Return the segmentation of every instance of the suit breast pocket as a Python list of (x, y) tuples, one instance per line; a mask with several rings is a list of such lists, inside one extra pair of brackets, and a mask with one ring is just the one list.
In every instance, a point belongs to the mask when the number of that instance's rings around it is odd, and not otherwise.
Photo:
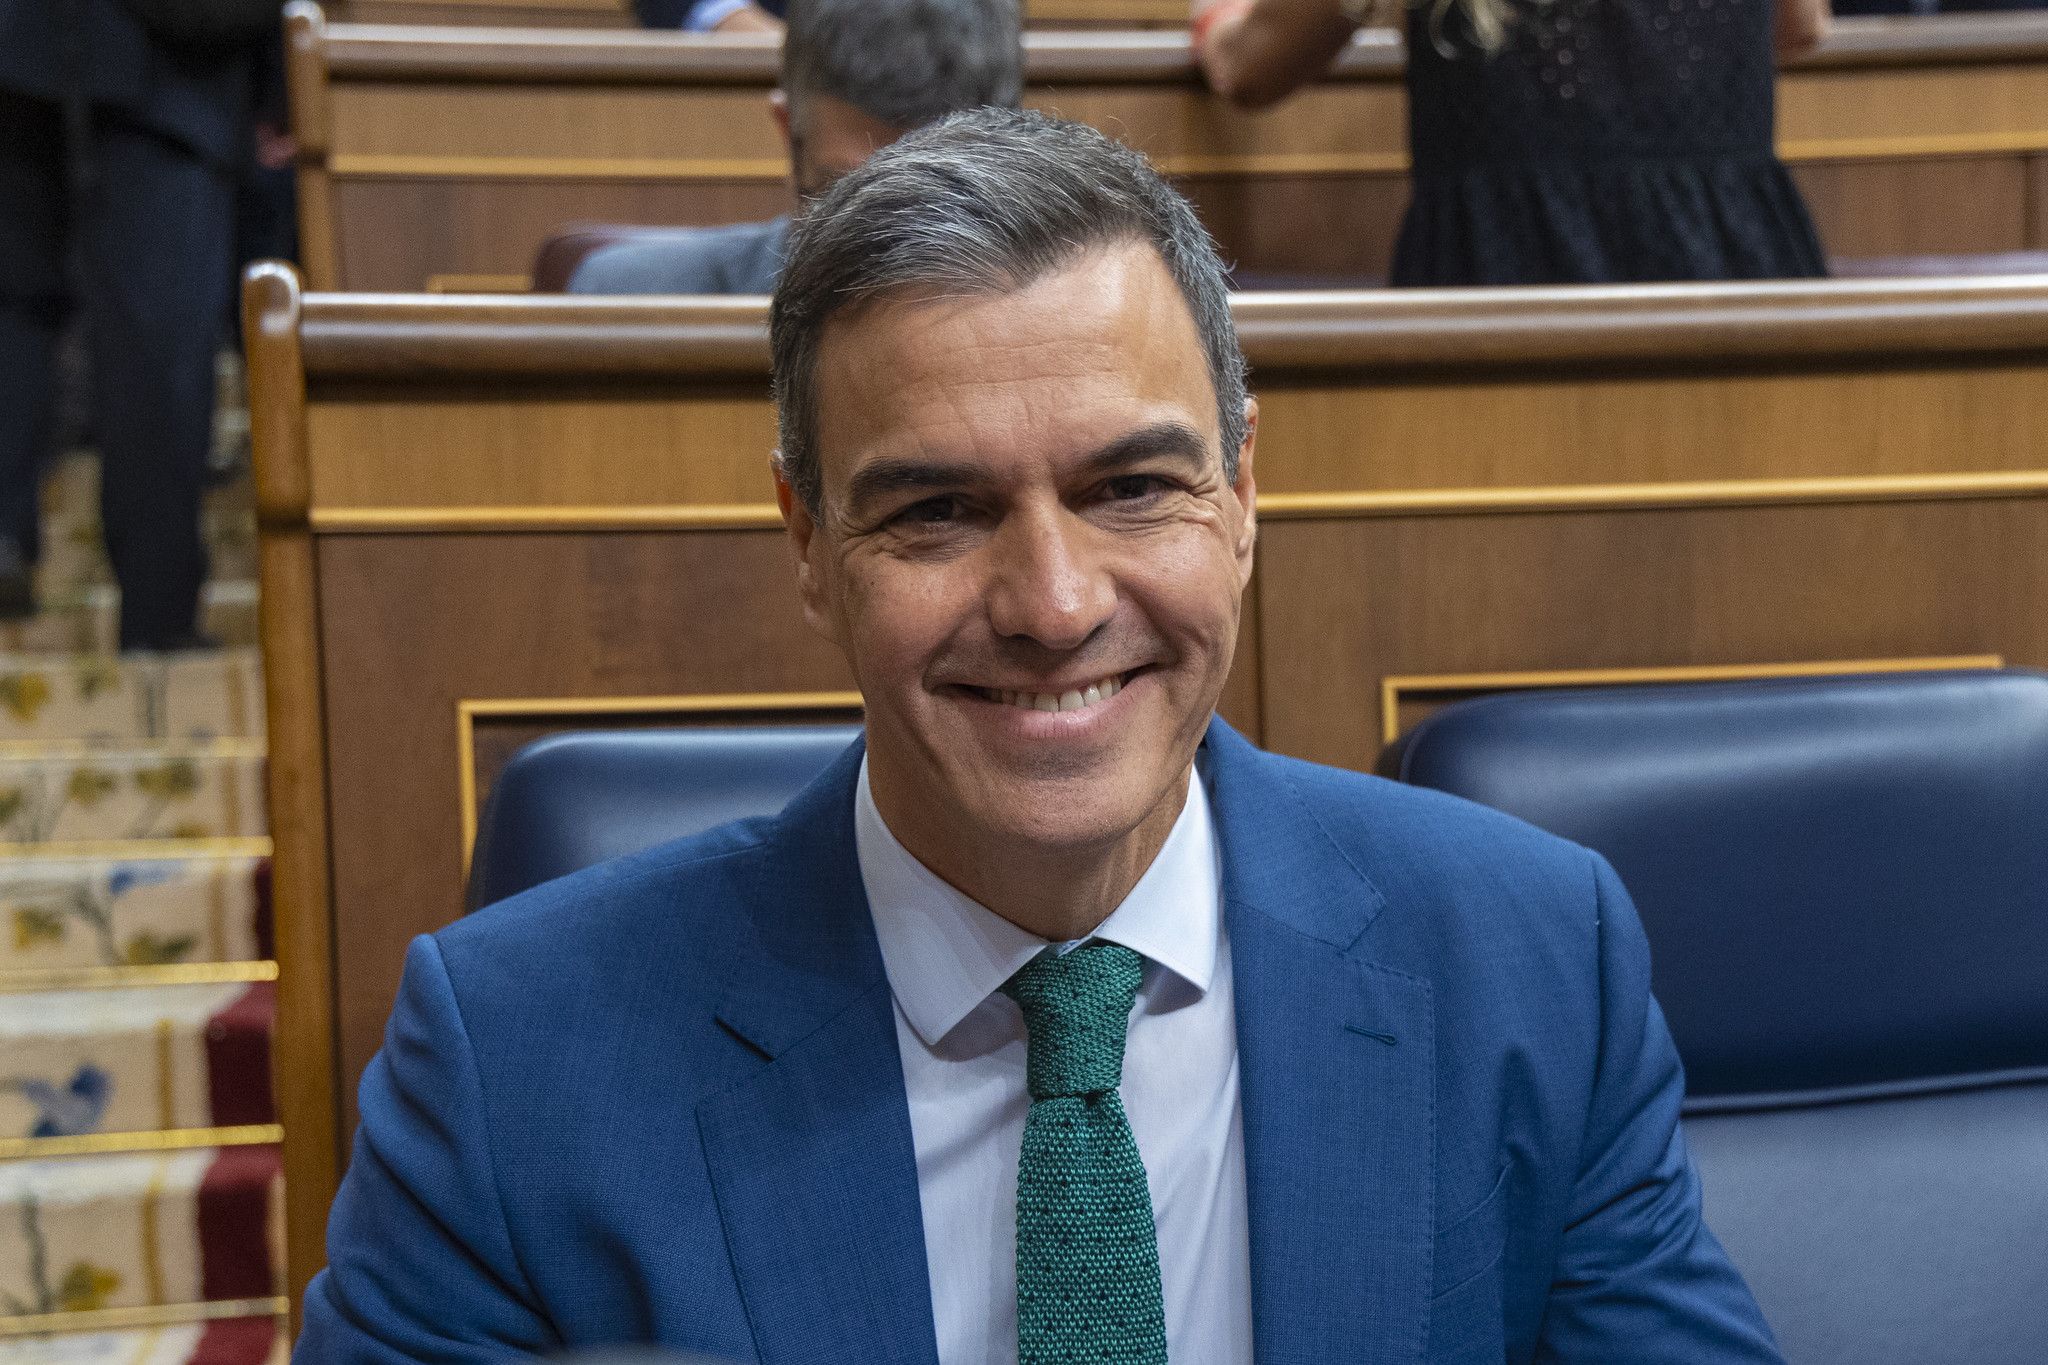
[(1501, 1267), (1505, 1251), (1505, 1213), (1508, 1168), (1504, 1165), (1484, 1199), (1436, 1233), (1428, 1352), (1425, 1357), (1434, 1365), (1501, 1360), (1505, 1352)]

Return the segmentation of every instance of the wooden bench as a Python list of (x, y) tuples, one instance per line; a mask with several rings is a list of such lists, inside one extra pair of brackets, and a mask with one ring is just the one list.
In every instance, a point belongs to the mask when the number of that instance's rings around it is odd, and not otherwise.
[[(289, 18), (292, 106), (300, 143), (302, 253), (310, 282), (323, 289), (476, 291), (521, 288), (538, 245), (570, 220), (694, 224), (765, 218), (787, 209), (784, 153), (764, 106), (778, 70), (775, 40), (742, 36), (328, 25), (302, 0)], [(2048, 248), (2048, 14), (1841, 21), (1823, 51), (1783, 72), (1779, 89), (1780, 147), (1809, 198), (1830, 253), (1839, 256), (1960, 255)], [(1233, 261), (1265, 275), (1369, 276), (1383, 273), (1406, 200), (1406, 130), (1400, 42), (1377, 30), (1355, 40), (1330, 80), (1264, 115), (1234, 113), (1198, 85), (1181, 34), (1033, 33), (1027, 39), (1031, 102), (1109, 129), (1147, 152), (1188, 190)]]
[[(1240, 296), (1238, 310), (1261, 402), (1259, 562), (1225, 714), (1271, 748), (1360, 769), (1428, 708), (1475, 692), (1561, 683), (1925, 666), (1932, 659), (2048, 666), (2048, 279)], [(787, 721), (858, 713), (840, 656), (802, 626), (765, 464), (773, 438), (761, 301), (302, 296), (291, 274), (258, 266), (245, 295), (258, 489), (282, 998), (279, 1047), (294, 1286), (316, 1269), (360, 1071), (379, 1042), (407, 939), (456, 917), (478, 804), (508, 751), (560, 727)]]

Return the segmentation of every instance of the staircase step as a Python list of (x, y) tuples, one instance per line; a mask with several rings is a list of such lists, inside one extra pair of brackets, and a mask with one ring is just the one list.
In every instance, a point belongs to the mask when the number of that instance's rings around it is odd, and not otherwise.
[(262, 982), (7, 994), (0, 999), (0, 1139), (51, 1143), (85, 1136), (270, 1125), (275, 1120), (269, 1073), (275, 1006), (274, 984)]
[(0, 1339), (0, 1365), (285, 1365), (289, 1355), (289, 1339), (282, 1322), (271, 1315), (144, 1329), (40, 1336), (15, 1340)]
[(263, 733), (263, 690), (258, 651), (247, 648), (168, 654), (0, 654), (0, 745), (48, 741), (118, 742), (174, 739), (205, 742), (221, 738), (260, 738)]
[[(46, 597), (38, 614), (22, 621), (0, 622), (0, 653), (112, 653), (118, 646), (118, 591), (110, 585), (96, 585)], [(257, 589), (253, 579), (217, 579), (206, 586), (201, 600), (201, 628), (227, 646), (254, 646), (257, 641)]]
[(268, 861), (255, 857), (194, 855), (150, 860), (110, 858), (0, 858), (0, 985), (9, 972), (258, 961), (272, 957)]
[(32, 755), (0, 754), (0, 843), (16, 845), (4, 852), (34, 854), (34, 846), (119, 841), (247, 838), (264, 834), (262, 746), (252, 741), (222, 741), (205, 747), (173, 744), (125, 749), (56, 751)]
[(252, 1146), (0, 1162), (0, 1333), (7, 1332), (7, 1318), (226, 1301), (262, 1300), (280, 1293), (281, 1167), (276, 1147)]

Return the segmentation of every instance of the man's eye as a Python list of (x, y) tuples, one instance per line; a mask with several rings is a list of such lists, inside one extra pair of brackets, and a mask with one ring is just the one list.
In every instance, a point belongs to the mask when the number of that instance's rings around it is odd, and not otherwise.
[(948, 495), (924, 499), (903, 509), (893, 519), (899, 523), (920, 526), (940, 525), (957, 519), (960, 511), (958, 500)]
[(1115, 501), (1131, 501), (1152, 497), (1166, 488), (1166, 481), (1154, 475), (1126, 475), (1113, 478), (1106, 483), (1105, 490), (1109, 499)]

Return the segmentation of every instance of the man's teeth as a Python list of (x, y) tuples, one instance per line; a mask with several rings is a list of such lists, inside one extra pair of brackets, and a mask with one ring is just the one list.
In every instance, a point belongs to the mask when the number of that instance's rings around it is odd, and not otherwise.
[(994, 700), (1021, 708), (1049, 712), (1072, 711), (1078, 710), (1114, 696), (1123, 687), (1120, 678), (1111, 677), (1082, 690), (1072, 690), (1059, 694), (1024, 691), (990, 690), (989, 694)]

